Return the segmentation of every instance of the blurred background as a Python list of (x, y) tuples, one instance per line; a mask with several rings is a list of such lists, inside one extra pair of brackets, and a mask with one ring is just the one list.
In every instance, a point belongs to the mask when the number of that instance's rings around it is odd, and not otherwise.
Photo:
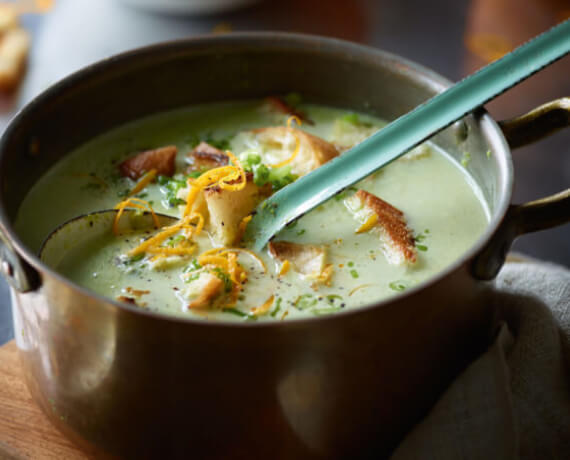
[[(431, 68), (452, 81), (456, 81), (550, 27), (570, 17), (570, 2), (565, 0), (430, 0), (253, 0), (17, 0), (0, 2), (0, 92), (0, 133), (16, 110), (44, 89), (79, 68), (122, 51), (153, 43), (205, 34), (255, 30), (273, 30), (299, 32), (336, 37), (365, 44), (398, 54)], [(514, 203), (528, 201), (568, 188), (570, 184), (570, 128), (539, 143), (514, 151), (515, 177)], [(570, 95), (570, 58), (567, 57), (490, 103), (487, 108), (496, 119), (511, 118), (553, 99)], [(514, 250), (542, 259), (570, 266), (570, 225), (523, 237), (515, 243)], [(12, 337), (8, 288), (0, 279), (0, 345)]]

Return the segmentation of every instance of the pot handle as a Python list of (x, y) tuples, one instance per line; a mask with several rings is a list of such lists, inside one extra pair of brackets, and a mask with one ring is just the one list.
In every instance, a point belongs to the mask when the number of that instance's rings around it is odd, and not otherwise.
[(33, 268), (24, 260), (20, 257), (2, 229), (0, 229), (0, 272), (9, 284), (18, 291), (23, 293), (37, 290), (41, 285), (40, 277), (37, 271)]
[[(504, 262), (508, 251), (514, 239), (523, 234), (550, 228), (570, 222), (570, 188), (566, 190), (544, 198), (523, 204), (510, 206), (498, 230), (490, 241), (474, 261), (472, 271), (476, 278), (484, 280), (494, 279)], [(570, 126), (570, 98), (566, 97), (545, 104), (519, 117), (499, 122), (501, 128), (509, 145), (514, 148), (529, 144), (549, 135), (562, 128)]]

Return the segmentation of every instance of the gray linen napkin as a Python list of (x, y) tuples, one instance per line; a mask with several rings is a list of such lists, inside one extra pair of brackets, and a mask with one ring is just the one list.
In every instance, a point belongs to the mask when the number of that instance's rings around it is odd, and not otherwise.
[(490, 347), (461, 374), (452, 383), (426, 417), (406, 437), (392, 455), (391, 460), (426, 459), (570, 459), (570, 271), (560, 266), (532, 261), (526, 261), (519, 263), (506, 263), (496, 281), (493, 300), (496, 312), (496, 334)]

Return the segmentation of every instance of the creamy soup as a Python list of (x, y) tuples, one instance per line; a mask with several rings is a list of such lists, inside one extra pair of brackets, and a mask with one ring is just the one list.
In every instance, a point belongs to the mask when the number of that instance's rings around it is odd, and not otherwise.
[[(112, 208), (150, 210), (182, 219), (172, 227), (132, 232), (111, 231), (82, 245), (72, 246), (55, 268), (76, 283), (108, 297), (166, 314), (207, 319), (270, 321), (333, 314), (344, 309), (355, 308), (400, 293), (440, 272), (473, 245), (488, 224), (488, 211), (478, 191), (462, 166), (431, 144), (425, 144), (328, 201), (281, 232), (267, 249), (257, 255), (247, 251), (240, 239), (252, 209), (268, 195), (363, 140), (384, 124), (378, 119), (337, 109), (272, 98), (268, 100), (205, 105), (149, 117), (109, 132), (80, 147), (50, 169), (31, 190), (21, 206), (15, 228), (30, 247), (38, 252), (44, 239), (61, 223), (86, 213)], [(168, 159), (173, 169), (161, 174)]]

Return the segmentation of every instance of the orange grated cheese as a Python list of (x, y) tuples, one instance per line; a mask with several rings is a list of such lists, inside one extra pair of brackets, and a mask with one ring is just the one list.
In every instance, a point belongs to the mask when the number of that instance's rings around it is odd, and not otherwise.
[(146, 210), (150, 211), (156, 228), (160, 228), (160, 222), (153, 209), (149, 202), (141, 199), (131, 197), (119, 203), (115, 207), (115, 209), (118, 210), (114, 220), (112, 229), (114, 234), (119, 235), (118, 224), (122, 215), (127, 207)]
[(371, 284), (363, 284), (354, 288), (350, 291), (348, 295), (351, 296), (356, 292), (361, 289), (363, 289), (372, 286)]
[(135, 185), (133, 189), (130, 191), (128, 196), (132, 196), (138, 193), (146, 187), (149, 183), (153, 181), (156, 177), (157, 170), (156, 169), (152, 169), (146, 173)]
[[(185, 216), (190, 214), (192, 210), (195, 201), (202, 190), (213, 185), (218, 185), (223, 189), (231, 191), (235, 191), (242, 190), (246, 185), (246, 175), (244, 170), (239, 161), (230, 151), (225, 151), (226, 154), (234, 165), (230, 165), (212, 169), (205, 172), (196, 179), (188, 179), (189, 190), (184, 211)], [(234, 184), (230, 183), (238, 179), (241, 179)]]
[(378, 216), (376, 213), (372, 213), (362, 225), (354, 232), (358, 234), (363, 233), (368, 231), (375, 226), (378, 221)]
[(287, 127), (290, 133), (294, 136), (295, 140), (295, 147), (294, 151), (290, 157), (285, 160), (275, 164), (270, 165), (271, 167), (276, 168), (284, 166), (291, 163), (295, 159), (298, 154), (300, 150), (300, 142), (299, 138), (295, 133), (294, 128), (292, 128), (292, 122), (294, 121), (300, 126), (302, 123), (300, 119), (294, 115), (288, 118), (287, 123)]
[(274, 299), (274, 295), (271, 295), (263, 304), (257, 307), (252, 308), (251, 311), (254, 315), (259, 316), (267, 313), (273, 303)]
[(280, 270), (279, 275), (280, 277), (285, 275), (290, 269), (290, 264), (289, 260), (285, 260), (282, 265)]

